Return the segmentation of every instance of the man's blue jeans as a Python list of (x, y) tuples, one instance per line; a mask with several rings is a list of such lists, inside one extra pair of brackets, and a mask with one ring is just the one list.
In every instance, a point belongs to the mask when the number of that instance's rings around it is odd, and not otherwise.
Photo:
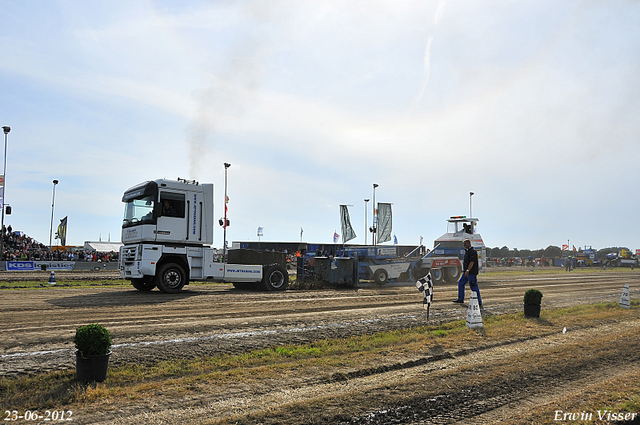
[(465, 296), (465, 286), (468, 281), (470, 289), (476, 293), (477, 295), (479, 305), (482, 305), (481, 295), (479, 289), (477, 282), (477, 275), (473, 275), (469, 274), (467, 277), (464, 272), (458, 283), (458, 300), (464, 300)]

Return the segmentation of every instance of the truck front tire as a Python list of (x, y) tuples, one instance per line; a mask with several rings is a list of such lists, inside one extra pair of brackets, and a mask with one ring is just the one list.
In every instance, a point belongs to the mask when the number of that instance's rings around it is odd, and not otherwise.
[(187, 282), (186, 274), (183, 268), (179, 265), (175, 263), (166, 263), (160, 267), (159, 271), (156, 275), (155, 283), (160, 290), (165, 293), (179, 293)]
[(284, 267), (280, 265), (274, 265), (265, 268), (266, 271), (263, 277), (263, 283), (266, 289), (270, 291), (283, 291), (287, 289), (288, 285), (288, 274)]
[(142, 291), (149, 291), (153, 290), (156, 286), (156, 284), (152, 276), (145, 276), (142, 278), (135, 278), (130, 280), (132, 284), (137, 290)]

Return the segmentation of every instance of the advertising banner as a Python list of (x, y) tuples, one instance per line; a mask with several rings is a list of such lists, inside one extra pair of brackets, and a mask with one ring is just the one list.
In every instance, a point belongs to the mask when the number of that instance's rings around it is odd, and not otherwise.
[(57, 235), (58, 237), (61, 241), (61, 245), (64, 246), (66, 245), (67, 225), (67, 216), (64, 217), (64, 218), (60, 220), (60, 223), (57, 229)]
[(347, 205), (340, 205), (341, 228), (343, 237), (343, 244), (353, 239), (357, 236), (351, 224)]
[(379, 220), (378, 233), (378, 237), (377, 242), (380, 243), (386, 242), (391, 240), (392, 228), (392, 211), (390, 203), (378, 203), (378, 216)]
[(43, 265), (46, 266), (46, 270), (71, 270), (74, 268), (75, 262), (71, 261), (6, 261), (6, 267), (7, 271), (34, 271), (43, 270)]

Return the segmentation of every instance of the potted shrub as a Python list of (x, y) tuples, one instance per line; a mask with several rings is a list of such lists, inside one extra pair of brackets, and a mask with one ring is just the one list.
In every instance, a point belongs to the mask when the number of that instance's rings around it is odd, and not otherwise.
[(109, 332), (105, 327), (99, 324), (91, 324), (78, 327), (74, 339), (76, 350), (76, 380), (83, 382), (89, 382), (94, 381), (101, 382), (106, 379), (108, 365), (112, 342)]
[(540, 290), (534, 289), (530, 289), (525, 292), (524, 299), (524, 313), (525, 317), (540, 317), (541, 301), (543, 296)]

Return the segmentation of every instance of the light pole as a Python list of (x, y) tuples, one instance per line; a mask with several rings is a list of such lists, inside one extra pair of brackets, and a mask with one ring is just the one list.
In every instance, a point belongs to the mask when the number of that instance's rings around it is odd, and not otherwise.
[(225, 208), (224, 212), (223, 241), (223, 262), (226, 263), (227, 261), (227, 252), (226, 233), (226, 229), (228, 225), (227, 212), (227, 205), (228, 201), (227, 190), (227, 170), (232, 165), (228, 163), (224, 163), (225, 173), (225, 193), (224, 202)]
[(1, 233), (0, 242), (0, 261), (4, 260), (3, 252), (4, 254), (4, 226), (6, 191), (6, 174), (7, 154), (8, 134), (12, 129), (8, 126), (3, 126), (2, 128), (4, 132), (5, 137), (4, 152), (4, 169), (2, 179), (2, 218), (0, 228), (0, 235)]
[(470, 192), (469, 195), (470, 201), (469, 199), (470, 209), (470, 218), (472, 218), (473, 217), (472, 212), (472, 197), (474, 194), (474, 192)]
[(55, 190), (57, 183), (58, 185), (58, 180), (54, 178), (53, 182), (53, 186), (52, 205), (51, 221), (50, 230), (50, 242), (49, 246), (51, 251), (52, 245), (52, 230), (54, 213), (55, 197)]
[(367, 221), (368, 209), (368, 205), (369, 199), (364, 199), (365, 205), (365, 234), (364, 232), (365, 241), (364, 245), (367, 245), (367, 236), (368, 228)]
[(375, 197), (375, 190), (379, 185), (374, 183), (373, 186), (373, 224), (372, 239), (372, 243), (375, 247), (377, 238), (376, 239), (377, 225), (377, 211)]

